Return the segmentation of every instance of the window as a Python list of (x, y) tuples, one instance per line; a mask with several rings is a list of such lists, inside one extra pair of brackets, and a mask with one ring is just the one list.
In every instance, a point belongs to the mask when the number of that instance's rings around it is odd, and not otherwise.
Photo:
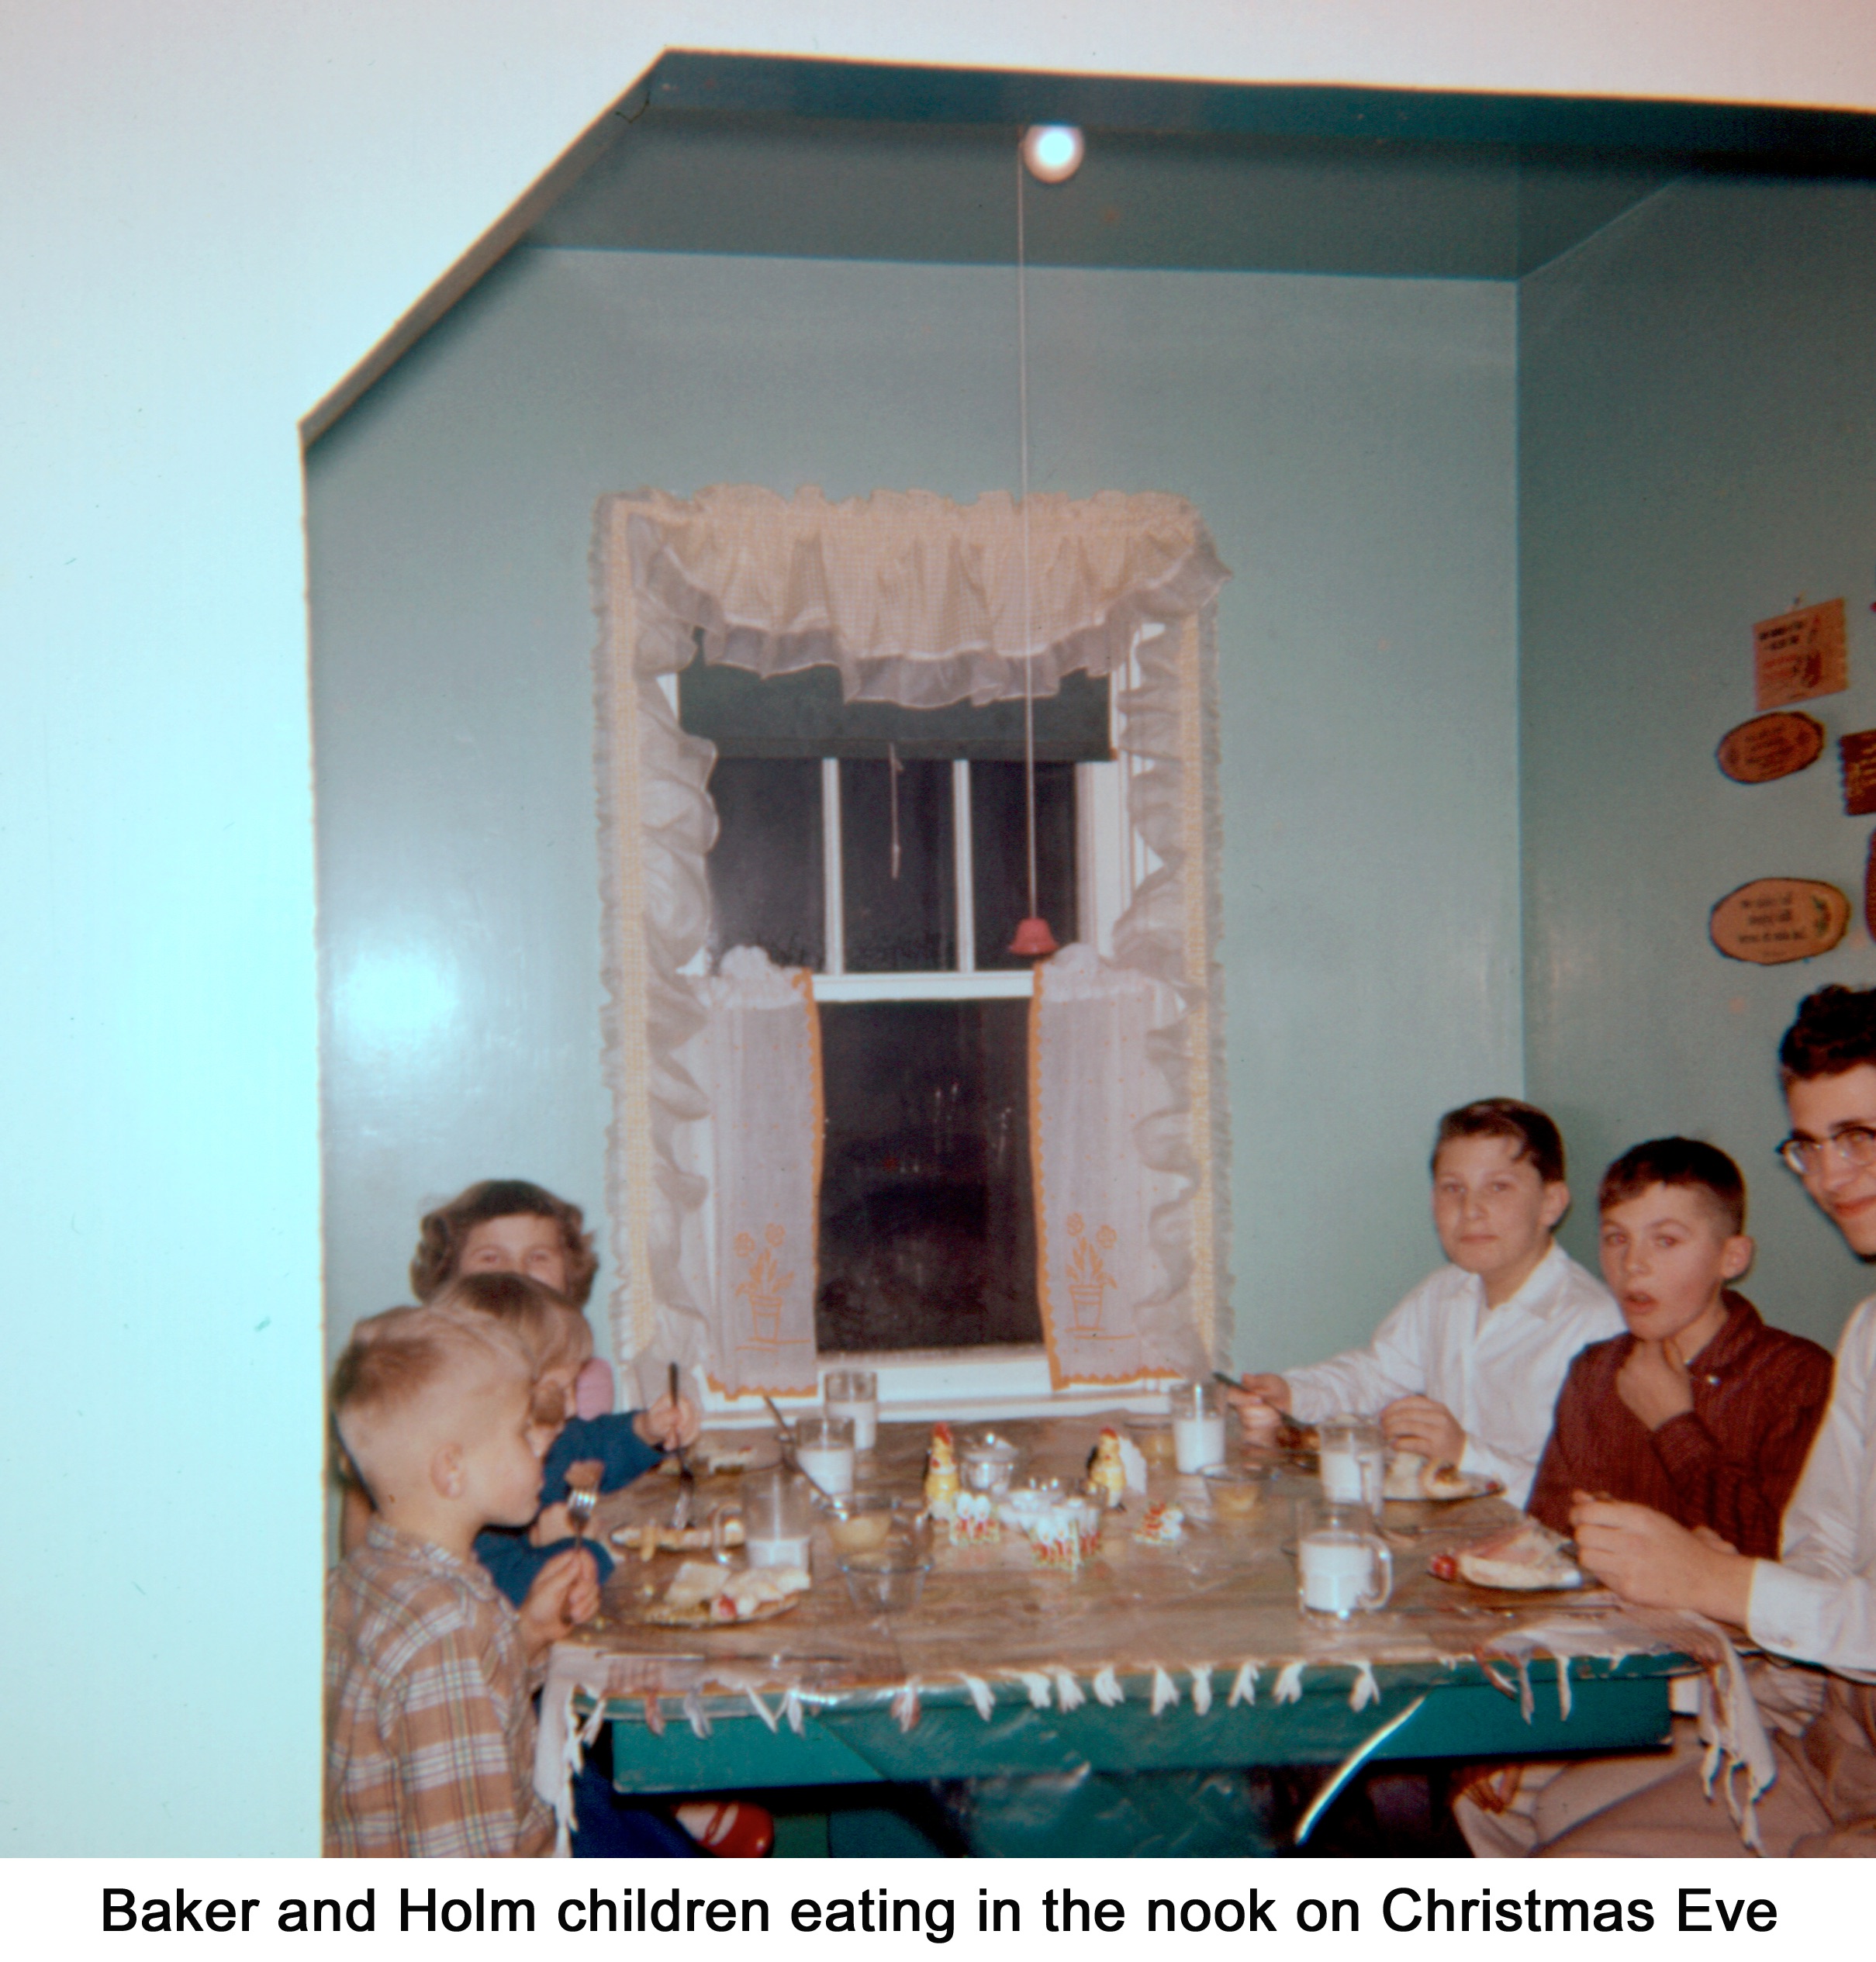
[[(683, 501), (652, 491), (601, 499), (593, 558), (603, 630), (596, 661), (607, 1081), (614, 1100), (607, 1187), (619, 1269), (609, 1303), (618, 1356), (696, 1363), (726, 1397), (809, 1394), (834, 1344), (938, 1341), (935, 1347), (883, 1351), (884, 1393), (903, 1409), (987, 1395), (1024, 1402), (1076, 1384), (1097, 1395), (1204, 1369), (1222, 1338), (1224, 1105), (1213, 932), (1214, 596), (1227, 574), (1193, 507), (1165, 492), (1040, 495), (1022, 513), (1000, 491), (964, 506), (916, 490), (847, 500), (725, 484)], [(1034, 675), (1043, 907), (1073, 946), (1037, 971), (1005, 951), (1028, 897), (1023, 832), (1025, 671)]]
[[(845, 734), (853, 718), (824, 704), (817, 746), (849, 752), (816, 756), (747, 753), (814, 742), (796, 718), (785, 741), (771, 733), (783, 714), (765, 699), (777, 686), (745, 676), (731, 686), (741, 710), (696, 706), (711, 681), (699, 665), (679, 685), (685, 726), (710, 731), (720, 752), (708, 783), (720, 829), (708, 861), (713, 961), (737, 945), (759, 945), (776, 963), (812, 969), (819, 1014), (825, 1135), (820, 1203), (816, 1339), (823, 1353), (1032, 1348), (1041, 1343), (1029, 1107), (1028, 1007), (1034, 963), (1008, 948), (1028, 907), (1024, 764), (1011, 755), (1010, 708), (891, 711), (894, 736)], [(1065, 757), (1107, 748), (1107, 688), (1080, 675), (1069, 710), (1042, 703), (1035, 803), (1038, 906), (1063, 945), (1099, 921), (1103, 882), (1091, 875), (1104, 855), (1084, 817), (1104, 807), (1114, 763)]]

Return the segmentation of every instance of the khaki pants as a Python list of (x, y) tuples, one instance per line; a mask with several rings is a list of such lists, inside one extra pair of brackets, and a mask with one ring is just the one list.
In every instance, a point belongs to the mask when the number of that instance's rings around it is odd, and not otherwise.
[(1691, 1718), (1677, 1718), (1670, 1747), (1656, 1751), (1581, 1760), (1536, 1760), (1506, 1768), (1516, 1781), (1508, 1801), (1495, 1810), (1468, 1794), (1454, 1801), (1454, 1817), (1476, 1858), (1525, 1858), (1597, 1814), (1701, 1764), (1703, 1755)]
[[(1763, 1852), (1768, 1857), (1876, 1857), (1876, 1689), (1832, 1678), (1825, 1706), (1801, 1736), (1774, 1739), (1778, 1775), (1756, 1808)], [(1534, 1850), (1539, 1857), (1751, 1857), (1718, 1790), (1710, 1800), (1702, 1790), (1698, 1752), (1688, 1756), (1676, 1748), (1677, 1763), (1663, 1778), (1599, 1808), (1539, 1839)]]

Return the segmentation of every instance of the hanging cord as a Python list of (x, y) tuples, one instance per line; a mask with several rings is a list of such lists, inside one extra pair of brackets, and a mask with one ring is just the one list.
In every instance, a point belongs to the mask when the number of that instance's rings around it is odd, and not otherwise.
[(1018, 277), (1020, 478), (1023, 565), (1025, 784), (1028, 917), (1038, 916), (1033, 709), (1033, 679), (1029, 492), (1029, 423), (1028, 389), (1024, 174), (1020, 132), (1016, 155), (1017, 186), (1017, 261)]
[(897, 882), (900, 879), (901, 865), (901, 845), (900, 827), (898, 779), (903, 767), (897, 755), (896, 743), (889, 742), (889, 778), (890, 811), (890, 871), (891, 881)]

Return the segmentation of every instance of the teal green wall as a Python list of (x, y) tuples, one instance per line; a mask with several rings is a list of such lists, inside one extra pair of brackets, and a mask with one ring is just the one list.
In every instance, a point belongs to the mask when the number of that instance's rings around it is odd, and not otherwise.
[[(1581, 1195), (1569, 1237), (1585, 1255), (1593, 1242), (1593, 1180), (1608, 1157), (1641, 1138), (1677, 1131), (1705, 1137), (1734, 1154), (1747, 1176), (1760, 1256), (1748, 1289), (1774, 1319), (1829, 1342), (1868, 1278), (1770, 1152), (1785, 1126), (1773, 1066), (1776, 1041), (1802, 994), (1829, 981), (1876, 981), (1860, 902), (1871, 820), (1843, 816), (1834, 752), (1795, 779), (1748, 788), (1723, 779), (1712, 761), (1716, 740), (1753, 711), (1750, 627), (1796, 599), (1847, 599), (1852, 689), (1807, 705), (1833, 735), (1876, 723), (1876, 187), (1685, 178), (1521, 286), (1519, 333), (1522, 706), (1528, 1079), (1532, 1093), (1566, 1122)], [(1836, 951), (1809, 963), (1760, 969), (1723, 959), (1706, 938), (1710, 905), (1748, 879), (1778, 873), (1833, 880), (1857, 902), (1858, 920)]]
[[(1014, 478), (1014, 278), (1009, 269), (534, 250), (519, 254), (310, 454), (309, 476), (323, 946), (328, 981), (324, 1071), (328, 1341), (401, 1294), (418, 1211), (475, 1176), (513, 1171), (600, 1207), (606, 1108), (598, 1073), (599, 923), (591, 771), (589, 527), (597, 496), (647, 484), (682, 495), (716, 481), (819, 484), (831, 497), (913, 485), (966, 500)], [(1240, 1358), (1292, 1363), (1357, 1337), (1436, 1257), (1425, 1215), (1424, 1150), (1434, 1117), (1459, 1098), (1520, 1086), (1515, 635), (1514, 289), (1508, 284), (1055, 269), (1032, 275), (1033, 430), (1038, 488), (1170, 489), (1196, 504), (1236, 575), (1220, 603), (1225, 915)]]

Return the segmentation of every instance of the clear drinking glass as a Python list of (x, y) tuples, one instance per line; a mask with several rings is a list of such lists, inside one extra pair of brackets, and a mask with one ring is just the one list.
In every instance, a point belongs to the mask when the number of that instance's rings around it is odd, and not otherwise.
[(845, 1370), (828, 1372), (824, 1381), (824, 1406), (827, 1417), (845, 1419), (852, 1425), (854, 1449), (860, 1453), (872, 1449), (876, 1443), (878, 1424), (878, 1385), (876, 1372), (866, 1370)]
[(1190, 1382), (1176, 1387), (1170, 1394), (1176, 1467), (1180, 1473), (1196, 1473), (1225, 1460), (1225, 1422), (1221, 1387), (1212, 1383)]
[(855, 1434), (853, 1424), (845, 1418), (824, 1415), (799, 1419), (795, 1426), (795, 1459), (800, 1470), (824, 1492), (837, 1497), (852, 1493), (855, 1482)]
[(1324, 1497), (1334, 1503), (1365, 1505), (1371, 1511), (1378, 1511), (1382, 1502), (1386, 1470), (1386, 1446), (1378, 1425), (1368, 1418), (1344, 1415), (1328, 1419), (1319, 1425), (1319, 1473)]

